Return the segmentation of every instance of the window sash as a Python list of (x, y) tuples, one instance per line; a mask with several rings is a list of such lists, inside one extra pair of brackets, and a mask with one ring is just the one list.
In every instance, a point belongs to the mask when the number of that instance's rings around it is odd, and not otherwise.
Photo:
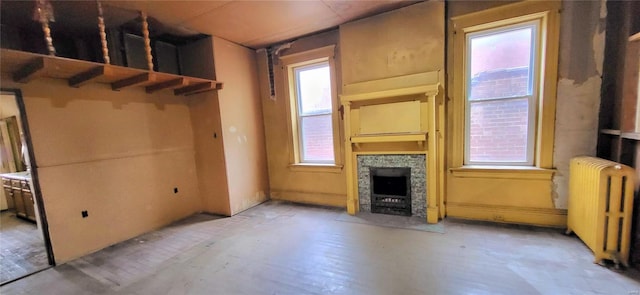
[[(465, 146), (465, 156), (464, 160), (466, 165), (492, 165), (496, 166), (525, 165), (533, 165), (535, 146), (535, 126), (536, 106), (535, 104), (536, 100), (534, 96), (530, 95), (531, 96), (523, 96), (502, 98), (487, 100), (469, 101), (467, 109), (467, 117), (465, 129), (465, 142), (468, 142)], [(517, 100), (527, 98), (528, 104), (527, 132), (526, 157), (526, 161), (479, 161), (477, 160), (473, 161), (470, 159), (471, 155), (471, 123), (470, 112), (472, 104), (478, 104), (489, 103), (499, 101), (512, 101)]]
[[(541, 48), (541, 24), (539, 20), (534, 20), (526, 22), (506, 25), (465, 34), (465, 47), (464, 48), (466, 57), (464, 66), (465, 72), (465, 118), (464, 151), (463, 164), (468, 165), (505, 166), (534, 166), (534, 160), (536, 140), (536, 117), (538, 105), (537, 101), (540, 75), (538, 74), (540, 70), (541, 58), (540, 52)], [(493, 35), (497, 33), (504, 33), (525, 28), (532, 28), (528, 80), (528, 89), (529, 95), (507, 96), (470, 100), (471, 94), (471, 38)], [(522, 99), (523, 98), (528, 98), (528, 107), (526, 157), (526, 161), (473, 161), (470, 159), (471, 155), (471, 105), (481, 103)]]
[[(334, 139), (333, 129), (332, 114), (330, 113), (329, 114), (306, 116), (299, 116), (297, 122), (299, 127), (298, 130), (298, 138), (300, 157), (300, 162), (303, 163), (329, 164), (335, 164), (335, 150), (333, 145)], [(329, 130), (328, 130), (331, 135), (331, 150), (333, 155), (333, 159), (329, 160), (309, 159), (305, 157), (307, 151), (303, 133), (304, 127), (303, 122), (303, 118), (309, 118), (312, 117), (328, 117), (331, 124), (329, 126)]]
[[(308, 112), (304, 112), (301, 100), (302, 96), (300, 82), (300, 73), (304, 71), (312, 70), (325, 67), (329, 68), (330, 72), (330, 65), (328, 61), (324, 61), (307, 65), (294, 67), (293, 71), (294, 73), (294, 77), (295, 89), (296, 97), (297, 111), (298, 116), (302, 116), (322, 114), (332, 114), (332, 101), (328, 109), (321, 109), (314, 111)], [(331, 82), (330, 76), (328, 77), (330, 84)], [(330, 87), (334, 87), (331, 84)]]

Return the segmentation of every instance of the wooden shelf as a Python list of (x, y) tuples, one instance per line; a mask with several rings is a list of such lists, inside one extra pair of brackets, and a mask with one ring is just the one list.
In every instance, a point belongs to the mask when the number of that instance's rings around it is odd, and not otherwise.
[(621, 132), (621, 137), (626, 139), (630, 139), (638, 141), (640, 141), (640, 132), (623, 132), (622, 134)]
[(387, 100), (392, 99), (398, 97), (414, 95), (418, 94), (431, 95), (435, 95), (438, 93), (439, 85), (437, 82), (436, 84), (430, 85), (410, 87), (372, 92), (363, 93), (346, 95), (341, 95), (341, 100), (344, 102), (357, 102), (373, 100)]
[(355, 144), (366, 143), (379, 143), (402, 142), (425, 142), (427, 139), (427, 133), (408, 133), (404, 134), (383, 134), (371, 135), (351, 136), (351, 142)]
[(621, 133), (621, 131), (620, 130), (608, 129), (601, 129), (600, 132), (602, 134), (614, 135), (618, 135), (618, 137)]
[(144, 87), (147, 93), (166, 90), (173, 90), (174, 95), (190, 95), (203, 92), (222, 89), (223, 83), (207, 79), (183, 76), (146, 70), (125, 67), (65, 58), (32, 53), (7, 49), (0, 49), (0, 69), (3, 74), (8, 74), (14, 82), (27, 83), (32, 80), (42, 77), (67, 80), (70, 87), (78, 88), (88, 83), (99, 83), (110, 84), (113, 91), (129, 87)]

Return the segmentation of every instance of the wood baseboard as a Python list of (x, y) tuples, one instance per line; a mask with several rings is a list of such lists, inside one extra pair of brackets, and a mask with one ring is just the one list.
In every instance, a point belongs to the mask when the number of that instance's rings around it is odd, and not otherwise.
[(335, 194), (319, 193), (304, 192), (290, 191), (282, 191), (272, 190), (270, 196), (271, 200), (280, 200), (301, 203), (317, 205), (329, 206), (334, 207), (346, 208), (347, 203), (347, 199), (346, 195)]
[(531, 208), (514, 207), (459, 203), (446, 203), (447, 216), (456, 218), (480, 220), (504, 223), (524, 224), (549, 227), (567, 228), (567, 210), (563, 209)]

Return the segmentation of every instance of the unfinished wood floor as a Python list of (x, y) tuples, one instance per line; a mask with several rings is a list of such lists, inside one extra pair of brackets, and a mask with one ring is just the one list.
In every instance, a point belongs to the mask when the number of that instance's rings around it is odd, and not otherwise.
[(312, 207), (276, 202), (268, 202), (230, 218), (218, 218), (207, 215), (197, 215), (165, 228), (136, 238), (4, 286), (0, 290), (2, 295), (15, 294), (626, 294), (640, 294), (640, 276), (636, 270), (618, 271), (593, 264), (591, 252), (575, 237), (564, 236), (560, 230), (445, 220), (445, 234), (383, 227), (336, 220), (343, 210)]
[(40, 235), (36, 225), (17, 218), (14, 212), (4, 211), (0, 213), (0, 283), (12, 280), (48, 267), (48, 260), (43, 240), (40, 239)]

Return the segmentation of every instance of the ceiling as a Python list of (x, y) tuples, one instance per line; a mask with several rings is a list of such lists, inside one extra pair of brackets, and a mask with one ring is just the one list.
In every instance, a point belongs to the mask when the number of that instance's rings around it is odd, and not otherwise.
[(251, 48), (258, 48), (312, 33), (328, 29), (353, 20), (410, 5), (421, 1), (387, 0), (359, 0), (341, 1), (325, 0), (261, 1), (115, 1), (105, 0), (104, 5), (134, 10), (142, 10), (166, 25), (183, 27), (203, 33), (217, 36)]
[[(108, 27), (119, 26), (138, 17), (138, 11), (145, 11), (150, 18), (150, 29), (182, 35), (201, 33), (217, 36), (251, 48), (258, 48), (332, 28), (347, 22), (410, 5), (422, 1), (390, 0), (317, 0), (257, 1), (236, 0), (228, 1), (174, 1), (156, 0), (130, 1), (102, 0), (104, 10), (105, 22)], [(54, 28), (70, 31), (82, 31), (93, 34), (97, 28), (97, 6), (95, 1), (77, 1), (51, 0), (55, 17)], [(38, 24), (33, 20), (34, 0), (2, 0), (0, 6), (2, 23), (21, 27), (28, 26), (37, 28)]]

